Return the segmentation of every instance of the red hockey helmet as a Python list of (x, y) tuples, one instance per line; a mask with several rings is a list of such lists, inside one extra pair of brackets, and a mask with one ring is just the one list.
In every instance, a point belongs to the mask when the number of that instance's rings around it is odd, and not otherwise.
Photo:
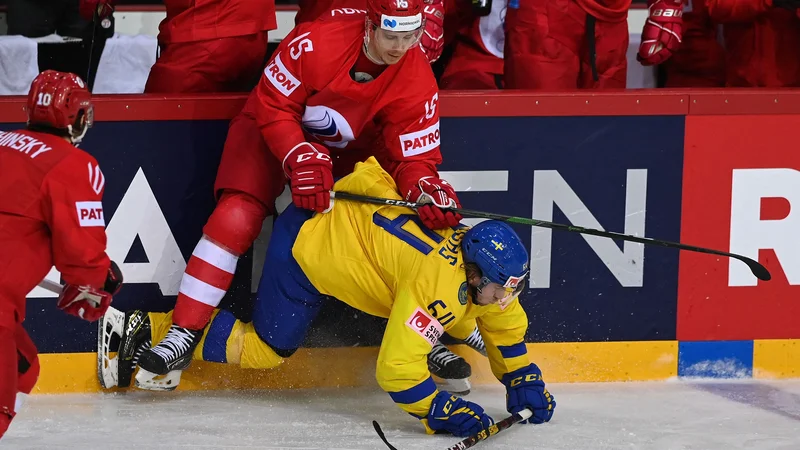
[(93, 120), (93, 106), (91, 100), (91, 95), (84, 81), (75, 74), (48, 70), (38, 75), (32, 82), (27, 101), (28, 124), (34, 126), (40, 126), (58, 130), (65, 130), (72, 142), (79, 142), (88, 128), (92, 126)]
[(423, 25), (423, 0), (367, 0), (367, 17), (369, 22), (374, 26), (388, 31), (405, 32), (419, 30)]

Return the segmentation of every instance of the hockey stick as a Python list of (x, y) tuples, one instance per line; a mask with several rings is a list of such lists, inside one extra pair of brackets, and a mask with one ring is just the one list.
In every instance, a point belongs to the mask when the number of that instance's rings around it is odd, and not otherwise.
[[(696, 252), (730, 257), (744, 262), (758, 279), (766, 281), (771, 280), (771, 275), (765, 267), (753, 259), (737, 254), (683, 244), (681, 243), (622, 234), (615, 232), (592, 229), (527, 218), (510, 216), (459, 208), (448, 208), (452, 211), (467, 217), (491, 219), (520, 224), (610, 238), (650, 245), (655, 245), (668, 248), (674, 248)], [(353, 201), (387, 205), (392, 205), (416, 209), (424, 205), (419, 203), (406, 201), (374, 197), (336, 191), (331, 194), (331, 198)]]
[(87, 89), (91, 92), (90, 84), (90, 80), (92, 65), (92, 58), (94, 49), (95, 37), (97, 31), (99, 14), (96, 8), (93, 13), (92, 26), (92, 33), (89, 50), (88, 57), (88, 63), (85, 82), (86, 82)]
[(38, 286), (49, 291), (53, 293), (60, 294), (63, 289), (63, 285), (45, 278), (40, 282), (39, 282)]
[[(464, 450), (473, 447), (479, 442), (485, 440), (494, 435), (506, 429), (519, 422), (527, 419), (531, 417), (533, 413), (530, 409), (526, 409), (518, 413), (515, 413), (508, 417), (488, 427), (473, 435), (466, 438), (454, 445), (447, 448), (447, 450)], [(390, 450), (398, 450), (388, 442), (383, 431), (377, 421), (373, 421), (373, 426), (378, 435)]]

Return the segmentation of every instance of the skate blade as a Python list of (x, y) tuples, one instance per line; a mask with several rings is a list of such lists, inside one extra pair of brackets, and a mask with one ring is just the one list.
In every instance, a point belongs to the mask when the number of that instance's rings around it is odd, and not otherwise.
[(453, 394), (461, 396), (465, 396), (469, 394), (471, 390), (471, 384), (468, 377), (463, 379), (442, 379), (442, 385), (443, 389)]
[(145, 370), (140, 367), (135, 378), (135, 386), (140, 389), (158, 391), (171, 391), (176, 389), (180, 382), (182, 371), (180, 370), (174, 370), (164, 375), (159, 375)]
[(110, 342), (114, 335), (121, 337), (124, 329), (125, 313), (118, 310), (110, 306), (98, 324), (97, 351), (97, 376), (102, 388), (109, 389), (118, 386), (118, 357), (110, 358)]

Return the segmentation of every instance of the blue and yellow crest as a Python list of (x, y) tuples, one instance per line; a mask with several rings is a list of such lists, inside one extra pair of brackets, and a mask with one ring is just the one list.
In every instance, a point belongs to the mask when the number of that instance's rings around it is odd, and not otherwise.
[(468, 299), (468, 287), (467, 282), (462, 282), (462, 283), (459, 288), (458, 295), (458, 299), (460, 304), (463, 305), (467, 305)]

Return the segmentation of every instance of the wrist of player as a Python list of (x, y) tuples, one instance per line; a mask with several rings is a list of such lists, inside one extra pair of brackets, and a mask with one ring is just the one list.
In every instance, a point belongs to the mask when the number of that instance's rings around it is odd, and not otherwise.
[(517, 413), (525, 409), (530, 409), (533, 413), (530, 419), (520, 422), (525, 423), (540, 424), (548, 421), (552, 418), (556, 405), (555, 399), (546, 388), (540, 370), (536, 364), (531, 363), (530, 365), (504, 375), (500, 381), (506, 386), (507, 396), (507, 410), (511, 413)]
[(407, 193), (406, 200), (425, 205), (417, 208), (417, 212), (424, 225), (433, 230), (457, 226), (462, 218), (460, 214), (449, 209), (454, 208), (459, 208), (460, 204), (453, 188), (447, 181), (431, 176), (421, 178)]
[(445, 391), (441, 391), (433, 399), (427, 418), (427, 426), (436, 433), (447, 432), (459, 437), (467, 437), (477, 433), (493, 424), (494, 420), (488, 415), (480, 405), (460, 398)]
[(111, 261), (103, 288), (99, 288), (88, 285), (82, 285), (66, 284), (63, 289), (57, 301), (57, 307), (67, 313), (88, 321), (92, 322), (97, 320), (104, 315), (110, 304), (114, 295), (120, 291), (123, 281), (123, 276), (118, 266), (115, 262)]
[(640, 47), (636, 59), (643, 65), (655, 65), (663, 63), (673, 55), (679, 48), (682, 41), (683, 15), (683, 5), (681, 0), (656, 0), (649, 3), (649, 16), (643, 28)]
[(431, 64), (438, 60), (442, 54), (444, 46), (444, 4), (440, 1), (436, 1), (425, 5), (424, 9), (425, 25), (423, 33), (420, 39), (420, 47)]
[(93, 21), (96, 13), (98, 19), (102, 20), (111, 16), (114, 11), (114, 1), (110, 0), (80, 0), (79, 7), (79, 14), (84, 20)]
[(324, 146), (316, 143), (303, 142), (294, 147), (285, 157), (283, 165), (291, 186), (292, 200), (298, 207), (319, 212), (328, 212), (332, 207), (330, 193), (334, 183), (332, 169), (333, 169), (332, 160)]

